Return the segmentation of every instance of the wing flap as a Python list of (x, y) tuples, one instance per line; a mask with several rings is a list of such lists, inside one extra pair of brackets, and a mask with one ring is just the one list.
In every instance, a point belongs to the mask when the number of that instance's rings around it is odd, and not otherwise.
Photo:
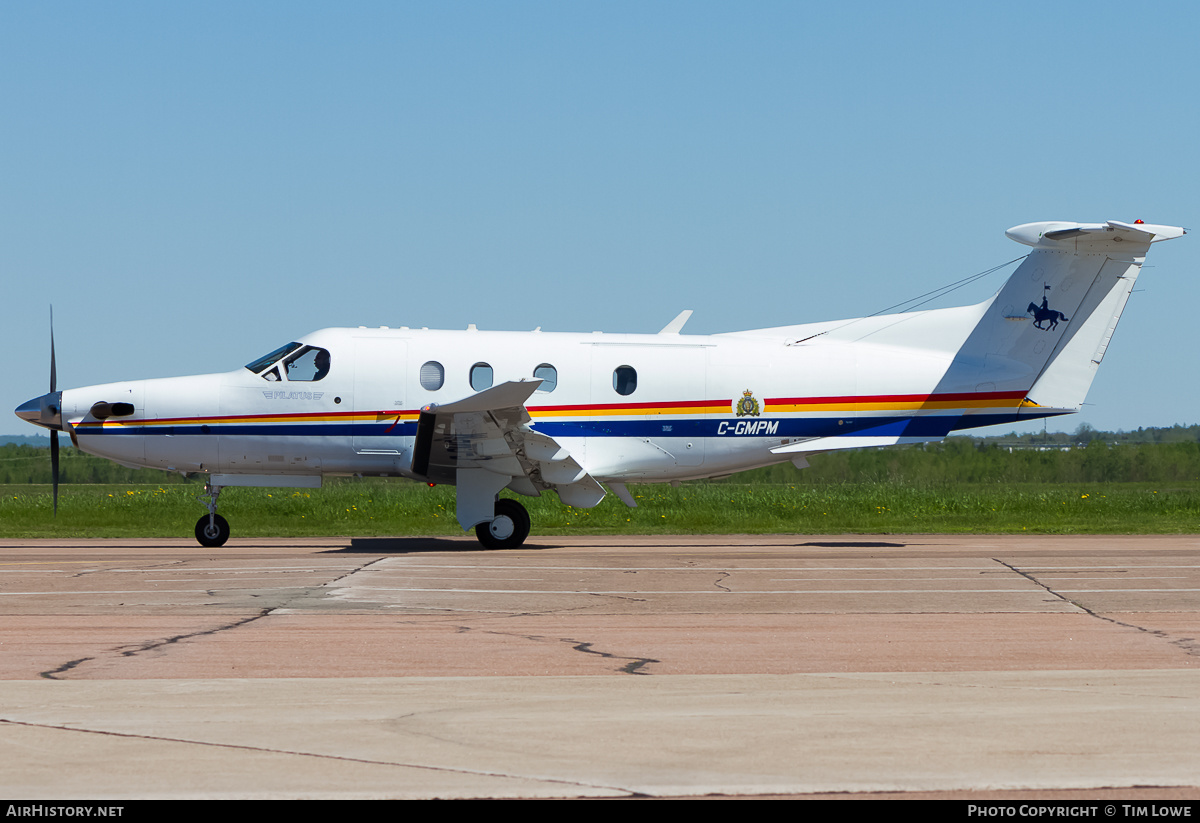
[(553, 439), (530, 428), (531, 419), (524, 405), (542, 381), (510, 381), (449, 404), (429, 406), (422, 410), (419, 420), (411, 470), (414, 474), (435, 483), (457, 485), (457, 518), (465, 530), (493, 518), (495, 493), (505, 487), (525, 496), (539, 496), (543, 491), (554, 490), (567, 505), (589, 508), (601, 502), (606, 491), (566, 449)]
[(554, 486), (555, 490), (564, 504), (578, 508), (590, 508), (599, 504), (606, 494), (604, 488), (592, 478), (588, 477), (583, 481), (567, 485)]

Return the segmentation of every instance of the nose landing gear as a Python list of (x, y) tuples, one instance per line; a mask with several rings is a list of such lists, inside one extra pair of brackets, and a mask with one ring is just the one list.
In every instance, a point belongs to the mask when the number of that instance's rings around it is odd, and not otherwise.
[(209, 513), (198, 520), (195, 529), (195, 534), (198, 541), (202, 546), (213, 548), (223, 546), (230, 536), (230, 528), (226, 519), (217, 514), (217, 500), (222, 487), (206, 483), (205, 492), (200, 499), (207, 498), (206, 504)]

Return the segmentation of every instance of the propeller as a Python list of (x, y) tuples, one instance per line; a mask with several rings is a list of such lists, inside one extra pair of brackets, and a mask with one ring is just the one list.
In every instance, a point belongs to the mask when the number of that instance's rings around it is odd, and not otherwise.
[[(53, 319), (53, 306), (50, 311), (50, 389), (48, 393), (24, 403), (15, 410), (16, 415), (27, 422), (49, 429), (52, 433), (50, 443), (54, 512), (57, 516), (58, 492), (60, 477), (60, 454), (58, 433), (65, 430), (78, 448), (76, 432), (71, 425), (63, 408), (63, 392), (57, 390), (57, 371)], [(126, 403), (106, 404), (113, 414), (133, 414), (133, 405)]]
[[(58, 429), (53, 429), (50, 444), (54, 515), (57, 515), (59, 476), (59, 450)], [(56, 362), (53, 327), (53, 309), (51, 305), (50, 312), (50, 340), (51, 344), (50, 361), (50, 395), (54, 395), (56, 391)], [(61, 414), (61, 398), (58, 411), (61, 419), (65, 420)]]

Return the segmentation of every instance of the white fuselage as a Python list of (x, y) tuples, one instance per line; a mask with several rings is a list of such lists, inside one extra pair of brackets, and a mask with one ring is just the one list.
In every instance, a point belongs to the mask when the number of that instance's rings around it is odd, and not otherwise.
[[(526, 403), (533, 429), (556, 440), (597, 480), (665, 481), (726, 474), (787, 459), (797, 453), (830, 449), (834, 438), (848, 446), (941, 439), (949, 430), (1015, 419), (1030, 375), (1017, 375), (1013, 385), (942, 385), (957, 350), (979, 317), (979, 306), (711, 336), (668, 334), (646, 335), (326, 328), (297, 341), (329, 352), (329, 372), (317, 380), (290, 380), (282, 366), (268, 378), (245, 369), (219, 374), (107, 384), (63, 392), (63, 408), (83, 450), (130, 465), (223, 475), (409, 475), (417, 417), (424, 406), (454, 402), (501, 382), (550, 376)], [(132, 404), (134, 414), (97, 420), (88, 411), (97, 402)], [(921, 317), (924, 341), (896, 332)], [(772, 453), (772, 449), (807, 443), (814, 447)]]

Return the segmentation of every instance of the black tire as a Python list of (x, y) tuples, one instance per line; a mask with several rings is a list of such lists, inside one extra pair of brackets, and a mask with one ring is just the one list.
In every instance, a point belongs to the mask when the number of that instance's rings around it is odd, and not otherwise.
[(527, 510), (517, 501), (506, 498), (500, 498), (494, 508), (495, 519), (488, 523), (481, 523), (476, 526), (476, 535), (483, 547), (490, 550), (514, 549), (522, 545), (530, 533), (531, 523)]
[(211, 525), (209, 515), (204, 515), (197, 522), (195, 529), (195, 535), (198, 541), (202, 546), (214, 548), (224, 546), (230, 535), (230, 528), (226, 519), (219, 515), (213, 515)]

